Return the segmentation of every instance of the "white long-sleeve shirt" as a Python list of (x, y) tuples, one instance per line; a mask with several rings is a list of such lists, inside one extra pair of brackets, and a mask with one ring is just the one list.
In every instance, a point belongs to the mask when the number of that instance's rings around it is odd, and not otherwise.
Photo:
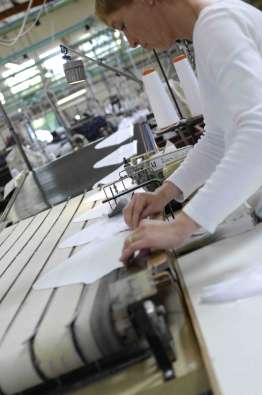
[(253, 7), (239, 0), (218, 0), (202, 10), (195, 25), (193, 37), (198, 77), (200, 86), (206, 129), (205, 134), (197, 144), (182, 165), (169, 179), (182, 190), (184, 199), (191, 195), (197, 188), (202, 187), (185, 207), (184, 212), (208, 231), (213, 232), (223, 220), (262, 187), (262, 13)]

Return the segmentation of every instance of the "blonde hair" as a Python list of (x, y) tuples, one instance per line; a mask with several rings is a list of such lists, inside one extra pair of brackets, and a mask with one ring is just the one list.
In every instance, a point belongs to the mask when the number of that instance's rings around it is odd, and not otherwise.
[(131, 4), (133, 0), (96, 0), (95, 5), (95, 10), (96, 14), (102, 21), (106, 22), (107, 16), (114, 12), (118, 10), (122, 7), (126, 5)]

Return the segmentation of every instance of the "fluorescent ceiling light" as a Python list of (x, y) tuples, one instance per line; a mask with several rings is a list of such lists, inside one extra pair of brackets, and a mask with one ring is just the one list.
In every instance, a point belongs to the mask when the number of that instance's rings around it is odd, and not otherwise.
[(120, 38), (121, 34), (119, 30), (118, 32), (117, 29), (114, 33), (114, 37), (116, 38)]
[(18, 64), (9, 62), (5, 64), (5, 67), (9, 69), (16, 68), (18, 67)]
[(62, 99), (58, 100), (57, 105), (62, 105), (83, 95), (86, 94), (87, 90), (86, 89), (82, 89)]
[(30, 88), (30, 87), (41, 83), (42, 82), (41, 77), (42, 76), (38, 75), (28, 80), (22, 82), (10, 88), (12, 94), (17, 94), (15, 93), (21, 92), (25, 90)]
[[(15, 65), (17, 66), (13, 68), (6, 71), (2, 73), (2, 77), (5, 78), (7, 78), (15, 72), (16, 73), (21, 72), (26, 68), (28, 68), (35, 65), (35, 61), (32, 59), (30, 59), (25, 62), (19, 65)], [(28, 71), (27, 69), (26, 71)]]
[(41, 60), (45, 58), (51, 56), (49, 55), (60, 54), (60, 51), (58, 46), (53, 48), (52, 48), (40, 54), (39, 57)]

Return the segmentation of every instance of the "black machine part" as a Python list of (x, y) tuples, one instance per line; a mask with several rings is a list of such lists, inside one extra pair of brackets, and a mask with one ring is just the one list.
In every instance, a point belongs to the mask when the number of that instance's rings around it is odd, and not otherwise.
[(144, 337), (147, 341), (159, 367), (163, 371), (163, 376), (165, 381), (175, 378), (175, 373), (173, 367), (173, 363), (175, 360), (175, 354), (171, 335), (168, 328), (165, 318), (165, 311), (163, 306), (158, 306), (150, 299), (140, 302), (138, 302), (133, 304), (128, 307), (129, 316), (133, 325), (137, 332), (138, 336)]
[(203, 133), (205, 125), (204, 120), (202, 115), (197, 116), (186, 119), (182, 119), (178, 124), (171, 126), (160, 133), (156, 136), (156, 141), (159, 146), (163, 145), (162, 143), (168, 140), (175, 144), (177, 148), (181, 148), (188, 145), (195, 145)]
[(167, 322), (165, 309), (163, 304), (161, 304), (157, 289), (150, 270), (140, 270), (133, 274), (130, 274), (112, 284), (110, 290), (112, 319), (116, 330), (119, 336), (125, 344), (135, 343), (134, 344), (140, 343), (145, 346), (149, 347), (156, 360), (158, 367), (162, 370), (163, 374), (164, 380), (169, 380), (175, 377), (175, 373), (173, 367), (173, 363), (176, 359), (174, 344)]
[(111, 218), (120, 214), (122, 214), (123, 210), (128, 204), (129, 200), (126, 198), (122, 198), (117, 201), (115, 206), (110, 212), (108, 215), (109, 218)]

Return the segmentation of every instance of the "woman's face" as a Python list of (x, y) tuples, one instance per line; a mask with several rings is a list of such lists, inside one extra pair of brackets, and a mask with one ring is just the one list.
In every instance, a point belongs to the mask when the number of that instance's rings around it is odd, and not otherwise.
[(126, 36), (131, 46), (135, 47), (139, 45), (146, 49), (151, 49), (168, 50), (175, 42), (174, 33), (169, 30), (161, 9), (161, 5), (157, 2), (153, 0), (134, 0), (130, 5), (121, 7), (118, 11), (111, 13), (107, 18), (107, 24), (113, 28), (122, 31)]

